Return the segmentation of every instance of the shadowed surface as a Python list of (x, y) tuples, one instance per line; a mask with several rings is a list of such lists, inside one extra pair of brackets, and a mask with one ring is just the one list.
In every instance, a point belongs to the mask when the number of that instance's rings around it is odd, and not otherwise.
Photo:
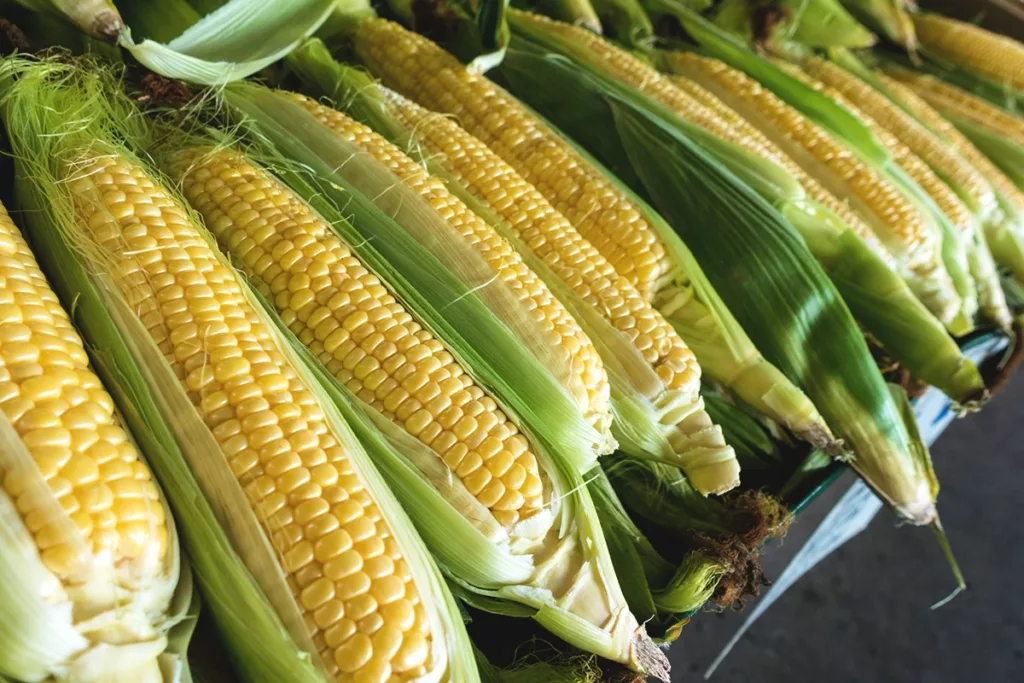
[[(937, 612), (928, 607), (948, 594), (955, 584), (932, 533), (926, 529), (898, 528), (891, 514), (880, 513), (865, 532), (832, 554), (795, 584), (748, 632), (710, 680), (719, 683), (828, 681), (832, 683), (883, 681), (890, 683), (940, 683), (1018, 680), (1024, 668), (1024, 603), (1015, 586), (1024, 562), (1024, 528), (1015, 521), (1024, 517), (1024, 499), (1020, 476), (1024, 447), (1024, 378), (1017, 377), (979, 413), (953, 423), (931, 450), (943, 489), (938, 500), (942, 518), (970, 589)], [(698, 614), (670, 652), (675, 681), (697, 681), (743, 620), (742, 613)], [(849, 474), (813, 503), (795, 523), (782, 546), (768, 549), (762, 559), (769, 578), (777, 575), (853, 480)]]

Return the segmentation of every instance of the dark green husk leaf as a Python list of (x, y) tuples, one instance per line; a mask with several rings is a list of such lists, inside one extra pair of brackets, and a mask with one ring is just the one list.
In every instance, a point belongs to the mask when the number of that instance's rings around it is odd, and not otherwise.
[[(648, 196), (688, 244), (733, 313), (770, 360), (806, 391), (857, 455), (855, 465), (903, 516), (927, 524), (934, 508), (933, 483), (927, 463), (922, 463), (900, 414), (884, 386), (860, 332), (832, 284), (811, 257), (804, 242), (780, 215), (687, 139), (674, 126), (583, 74), (577, 75), (572, 111), (554, 104), (568, 89), (539, 93), (540, 88), (517, 87), (516, 92), (579, 137), (579, 141), (637, 191)], [(511, 50), (500, 72), (522, 76), (566, 65), (556, 57), (536, 58)], [(587, 107), (580, 93), (593, 93)]]

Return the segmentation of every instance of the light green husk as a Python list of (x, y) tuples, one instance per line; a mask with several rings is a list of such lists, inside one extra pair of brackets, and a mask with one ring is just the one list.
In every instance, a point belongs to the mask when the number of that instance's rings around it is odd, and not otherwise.
[[(228, 106), (246, 114), (247, 154), (264, 164), (325, 219), (335, 232), (447, 346), (469, 372), (483, 378), (501, 406), (529, 435), (549, 484), (545, 511), (510, 529), (503, 529), (451, 473), (433, 451), (374, 409), (360, 403), (303, 348), (299, 354), (306, 358), (325, 390), (341, 408), (364, 444), (375, 455), (379, 449), (399, 454), (390, 458), (374, 457), (451, 581), (468, 597), (493, 609), (529, 616), (577, 647), (658, 675), (665, 666), (624, 603), (582, 473), (593, 460), (592, 448), (551, 422), (546, 410), (559, 411), (558, 386), (533, 367), (514, 333), (501, 325), (484, 301), (483, 293), (446, 268), (424, 244), (432, 239), (448, 245), (452, 240), (439, 229), (432, 238), (407, 232), (408, 221), (401, 225), (385, 210), (351, 188), (370, 176), (384, 168), (367, 155), (352, 156), (350, 147), (312, 117), (292, 96), (256, 86), (235, 84), (224, 91)], [(380, 176), (401, 205), (400, 218), (426, 221), (415, 230), (431, 227), (423, 201), (392, 175)], [(165, 143), (170, 151), (203, 142), (195, 135), (189, 139), (171, 138)], [(503, 362), (515, 363), (523, 383), (513, 381)], [(524, 418), (520, 405), (532, 416), (540, 412), (536, 422)], [(505, 307), (506, 320), (515, 315)]]
[[(393, 142), (443, 180), (448, 188), (513, 244), (529, 267), (542, 277), (552, 291), (571, 312), (600, 351), (612, 386), (612, 404), (615, 415), (612, 430), (621, 450), (640, 457), (651, 457), (680, 466), (690, 472), (696, 486), (704, 493), (723, 493), (739, 481), (734, 454), (723, 439), (721, 431), (705, 417), (701, 399), (668, 390), (628, 339), (572, 290), (526, 246), (520, 243), (509, 226), (492, 211), (486, 203), (474, 197), (444, 166), (444, 160), (426, 154), (416, 141), (416, 131), (408, 129), (391, 110), (392, 102), (401, 97), (379, 86), (365, 73), (335, 62), (320, 41), (310, 41), (289, 57), (288, 64), (314, 93), (330, 97), (341, 104), (346, 112)], [(682, 441), (673, 446), (669, 434), (682, 430)]]
[[(3, 111), (17, 164), (17, 188), (20, 202), (31, 222), (31, 236), (47, 272), (64, 302), (74, 302), (75, 319), (95, 354), (96, 363), (171, 502), (197, 578), (240, 674), (249, 682), (325, 683), (330, 677), (323, 669), (270, 543), (214, 439), (154, 342), (110, 278), (109, 260), (77, 223), (65, 169), (93, 155), (121, 154), (141, 164), (134, 151), (152, 147), (145, 119), (131, 106), (113, 75), (92, 63), (32, 63), (7, 61), (7, 73), (19, 76), (3, 97)], [(475, 667), (458, 609), (407, 517), (378, 474), (370, 458), (295, 347), (298, 343), (283, 333), (269, 316), (260, 316), (302, 382), (315, 394), (330, 426), (389, 524), (421, 592), (435, 638), (435, 661), (449, 670), (451, 681), (476, 680)], [(250, 291), (244, 290), (259, 314), (259, 301)]]
[[(976, 368), (965, 358), (939, 322), (914, 295), (898, 274), (831, 211), (802, 196), (803, 191), (792, 177), (772, 163), (768, 171), (742, 159), (753, 155), (735, 147), (723, 156), (721, 150), (732, 145), (720, 141), (719, 145), (705, 147), (743, 180), (765, 172), (775, 172), (773, 177), (750, 185), (769, 201), (798, 228), (812, 252), (840, 290), (858, 320), (916, 375), (946, 391), (958, 401), (968, 403), (982, 397), (984, 385)], [(600, 58), (592, 55), (581, 45), (573, 45), (555, 35), (541, 35), (539, 26), (529, 30), (529, 36), (543, 39), (545, 45), (565, 51), (583, 60), (583, 66), (602, 76)], [(633, 99), (665, 120), (671, 121), (684, 133), (702, 145), (709, 136), (698, 129), (702, 137), (692, 135), (695, 128), (664, 107), (633, 90)], [(513, 14), (511, 18), (515, 32), (523, 30)], [(794, 193), (772, 190), (797, 185)], [(545, 73), (550, 76), (560, 71), (552, 65)], [(557, 92), (572, 86), (563, 85), (553, 89)], [(575, 78), (574, 74), (564, 73), (569, 79)]]
[[(723, 0), (716, 8), (714, 22), (725, 31), (738, 35), (748, 42), (762, 40), (771, 47), (784, 50), (794, 45), (816, 48), (839, 47), (859, 48), (872, 46), (877, 38), (849, 14), (837, 0), (781, 0), (773, 4), (779, 13), (777, 23), (766, 27), (753, 26), (751, 3), (747, 0)], [(769, 29), (767, 35), (755, 35), (765, 28)]]
[(910, 0), (841, 0), (843, 5), (858, 19), (863, 22), (871, 29), (882, 34), (891, 41), (910, 51), (916, 50), (917, 40), (913, 22), (908, 13)]
[[(500, 71), (507, 80), (517, 79), (514, 91), (557, 122), (571, 100), (577, 140), (609, 165), (627, 183), (650, 198), (689, 245), (715, 287), (767, 357), (804, 388), (855, 454), (854, 466), (901, 516), (917, 523), (930, 523), (934, 515), (935, 482), (925, 450), (909, 435), (903, 418), (881, 379), (861, 335), (844, 304), (790, 224), (726, 170), (706, 156), (669, 121), (555, 56), (539, 57), (510, 49)], [(551, 73), (558, 68), (576, 74), (559, 82), (559, 88), (540, 88), (539, 79), (551, 83)], [(581, 124), (585, 112), (589, 123)]]
[[(313, 34), (335, 10), (338, 0), (290, 0), (286, 2), (268, 2), (264, 0), (229, 0), (206, 16), (201, 16), (183, 0), (122, 0), (122, 10), (129, 26), (118, 33), (118, 43), (144, 66), (166, 77), (204, 85), (220, 85), (249, 76), (279, 60), (305, 38)], [(132, 27), (147, 35), (138, 43), (132, 36)]]

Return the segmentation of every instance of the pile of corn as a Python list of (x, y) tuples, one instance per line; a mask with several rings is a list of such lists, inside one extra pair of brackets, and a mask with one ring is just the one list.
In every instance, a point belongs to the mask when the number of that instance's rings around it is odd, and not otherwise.
[[(17, 682), (190, 681), (189, 641), (202, 600), (239, 676), (246, 681), (387, 683), (531, 680), (571, 683), (632, 674), (670, 680), (664, 648), (708, 600), (728, 606), (757, 588), (759, 546), (786, 530), (792, 507), (835, 469), (811, 463), (847, 461), (902, 520), (937, 528), (937, 483), (908, 402), (929, 386), (967, 413), (983, 408), (990, 388), (958, 343), (968, 334), (1010, 335), (1024, 310), (1024, 45), (948, 17), (852, 0), (824, 34), (814, 23), (817, 3), (771, 19), (729, 0), (698, 13), (676, 3), (549, 3), (553, 18), (510, 8), (486, 36), (486, 4), (456, 2), (432, 20), (398, 1), (386, 12), (320, 0), (97, 3), (31, 2), (11, 15), (26, 33), (0, 65), (0, 109), (9, 159), (0, 226), (0, 677)], [(501, 670), (486, 658), (525, 654), (493, 637), (517, 617), (558, 638), (555, 656)], [(464, 623), (466, 611), (501, 615), (495, 628)], [(676, 26), (664, 41), (652, 26)]]

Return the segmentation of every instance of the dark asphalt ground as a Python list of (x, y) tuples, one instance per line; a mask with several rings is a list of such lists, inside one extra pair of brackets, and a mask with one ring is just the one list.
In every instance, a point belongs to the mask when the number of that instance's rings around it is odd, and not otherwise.
[[(931, 449), (942, 487), (939, 500), (942, 519), (969, 584), (969, 590), (938, 611), (928, 607), (949, 593), (954, 583), (932, 534), (926, 530), (896, 526), (893, 516), (883, 510), (864, 532), (805, 575), (755, 624), (711, 679), (713, 683), (869, 683), (994, 683), (1024, 681), (1024, 597), (1016, 584), (1024, 575), (1024, 389), (1024, 376), (1019, 376), (981, 412), (953, 423)], [(672, 650), (674, 681), (700, 681), (707, 666), (743, 620), (741, 613), (707, 613), (696, 616)], [(783, 546), (769, 551), (763, 561), (770, 577), (776, 575), (853, 479), (845, 478), (811, 506), (793, 527)]]

